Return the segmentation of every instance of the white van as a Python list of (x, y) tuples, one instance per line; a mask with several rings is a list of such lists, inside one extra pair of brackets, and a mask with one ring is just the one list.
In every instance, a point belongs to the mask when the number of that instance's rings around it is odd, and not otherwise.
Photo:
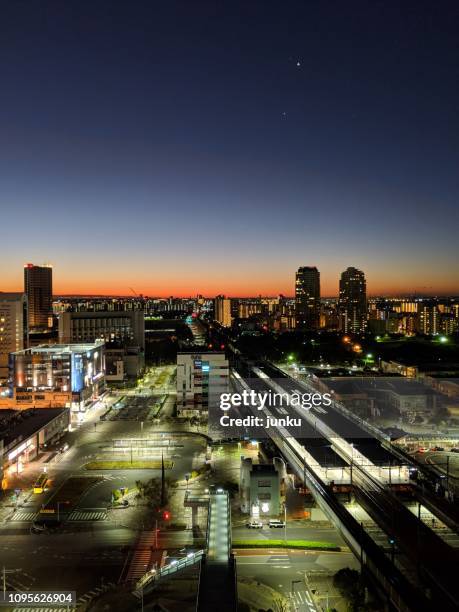
[(285, 527), (285, 522), (281, 520), (276, 519), (273, 519), (269, 520), (269, 528), (281, 528)]

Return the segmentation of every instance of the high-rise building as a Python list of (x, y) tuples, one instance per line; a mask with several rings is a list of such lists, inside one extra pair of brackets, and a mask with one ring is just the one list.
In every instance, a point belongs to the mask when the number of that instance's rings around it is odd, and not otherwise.
[(24, 293), (0, 293), (0, 380), (8, 378), (8, 372), (9, 354), (24, 349), (27, 341), (27, 333), (28, 329), (27, 320), (27, 299)]
[(300, 267), (296, 273), (295, 294), (295, 306), (296, 328), (305, 331), (314, 331), (318, 329), (320, 325), (320, 274), (317, 267)]
[(28, 302), (28, 321), (29, 331), (45, 330), (50, 326), (49, 322), (52, 315), (52, 267), (48, 265), (39, 266), (29, 263), (24, 266), (24, 292), (26, 293)]
[(439, 333), (440, 329), (440, 315), (438, 308), (436, 304), (423, 304), (419, 306), (418, 313), (418, 332), (422, 334), (430, 335), (434, 335)]
[(222, 296), (217, 296), (215, 299), (215, 303), (214, 307), (215, 311), (215, 320), (221, 325), (225, 327), (230, 327), (232, 322), (231, 307), (231, 300)]
[(341, 275), (339, 286), (339, 302), (340, 324), (340, 330), (346, 333), (354, 333), (359, 334), (364, 333), (367, 323), (366, 279), (363, 272), (353, 267), (348, 267)]

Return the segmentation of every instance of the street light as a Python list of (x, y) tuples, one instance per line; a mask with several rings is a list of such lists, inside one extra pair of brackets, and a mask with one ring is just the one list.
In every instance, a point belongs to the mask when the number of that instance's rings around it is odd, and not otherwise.
[[(286, 544), (287, 538), (287, 516), (286, 495), (286, 490), (285, 490), (284, 502), (284, 541)], [(285, 471), (285, 475), (287, 478), (287, 466), (285, 461), (282, 457), (278, 456), (274, 456), (276, 457), (273, 457), (273, 462), (275, 458), (279, 460), (283, 463)], [(287, 485), (286, 486), (285, 488), (286, 489)]]

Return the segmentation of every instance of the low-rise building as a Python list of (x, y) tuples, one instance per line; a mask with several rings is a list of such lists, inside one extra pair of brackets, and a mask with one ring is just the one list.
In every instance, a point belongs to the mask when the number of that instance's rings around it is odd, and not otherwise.
[(106, 348), (107, 381), (121, 381), (127, 378), (135, 378), (141, 375), (145, 367), (145, 319), (143, 310), (138, 309), (130, 310), (116, 310), (86, 311), (82, 310), (61, 312), (59, 316), (59, 343), (67, 343), (105, 342)]
[(242, 457), (240, 469), (240, 488), (241, 511), (249, 514), (255, 518), (269, 517), (278, 516), (281, 511), (281, 493), (280, 489), (281, 481), (280, 475), (274, 464), (254, 464), (251, 458), (246, 458)]
[(39, 451), (58, 441), (69, 428), (69, 408), (49, 408), (37, 410), (33, 409), (21, 410), (0, 410), (0, 466), (2, 474), (2, 488), (7, 488), (8, 475), (20, 473), (28, 463), (37, 457)]
[(84, 413), (89, 404), (105, 390), (105, 356), (103, 343), (92, 344), (43, 345), (12, 353), (10, 357), (10, 396), (0, 398), (0, 408), (14, 408), (23, 410), (31, 408), (70, 407), (73, 413)]
[(393, 374), (403, 376), (409, 378), (416, 378), (418, 375), (418, 367), (415, 365), (409, 365), (394, 361), (388, 361), (380, 360), (380, 367), (381, 371), (385, 374)]
[(387, 388), (383, 390), (387, 397), (389, 405), (399, 413), (402, 419), (412, 421), (417, 417), (425, 417), (426, 414), (434, 412), (436, 407), (436, 395), (430, 388), (426, 387), (420, 383), (414, 382), (403, 381), (404, 384), (400, 384), (391, 389)]

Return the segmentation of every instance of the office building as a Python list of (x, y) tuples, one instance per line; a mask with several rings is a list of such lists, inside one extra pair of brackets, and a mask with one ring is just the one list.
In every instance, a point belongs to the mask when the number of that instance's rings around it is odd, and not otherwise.
[(24, 291), (27, 296), (28, 304), (28, 323), (29, 331), (42, 331), (52, 327), (52, 267), (48, 265), (39, 266), (29, 263), (24, 266)]
[(59, 317), (59, 343), (73, 343), (106, 342), (106, 381), (120, 382), (125, 379), (139, 376), (145, 368), (145, 320), (143, 310), (134, 310), (60, 312)]
[(177, 353), (177, 375), (176, 379), (177, 389), (177, 416), (207, 418), (209, 409), (215, 408), (220, 394), (228, 392), (229, 378), (229, 364), (224, 352), (207, 353)]
[(44, 345), (10, 353), (10, 398), (0, 398), (0, 408), (14, 408), (18, 409), (62, 407), (70, 407), (74, 413), (84, 413), (105, 388), (105, 356), (103, 343), (92, 343), (94, 344)]
[(27, 299), (24, 293), (0, 293), (0, 380), (7, 380), (9, 372), (9, 354), (21, 350), (26, 346), (28, 331), (27, 306)]
[(300, 267), (296, 273), (295, 294), (295, 305), (296, 327), (302, 331), (314, 331), (319, 329), (320, 323), (320, 273), (316, 267)]
[(348, 267), (341, 275), (339, 286), (339, 302), (338, 306), (340, 321), (340, 330), (345, 333), (350, 333), (361, 334), (365, 332), (367, 321), (366, 279), (363, 272), (353, 267)]
[(217, 322), (221, 325), (225, 327), (230, 327), (232, 322), (231, 307), (231, 300), (222, 296), (217, 296), (215, 299), (214, 308), (215, 312), (214, 317)]
[(120, 346), (136, 346), (143, 350), (145, 349), (145, 331), (144, 314), (142, 310), (131, 310), (127, 311), (93, 311), (63, 312), (59, 314), (59, 343), (82, 343), (102, 341), (108, 344), (116, 344)]

